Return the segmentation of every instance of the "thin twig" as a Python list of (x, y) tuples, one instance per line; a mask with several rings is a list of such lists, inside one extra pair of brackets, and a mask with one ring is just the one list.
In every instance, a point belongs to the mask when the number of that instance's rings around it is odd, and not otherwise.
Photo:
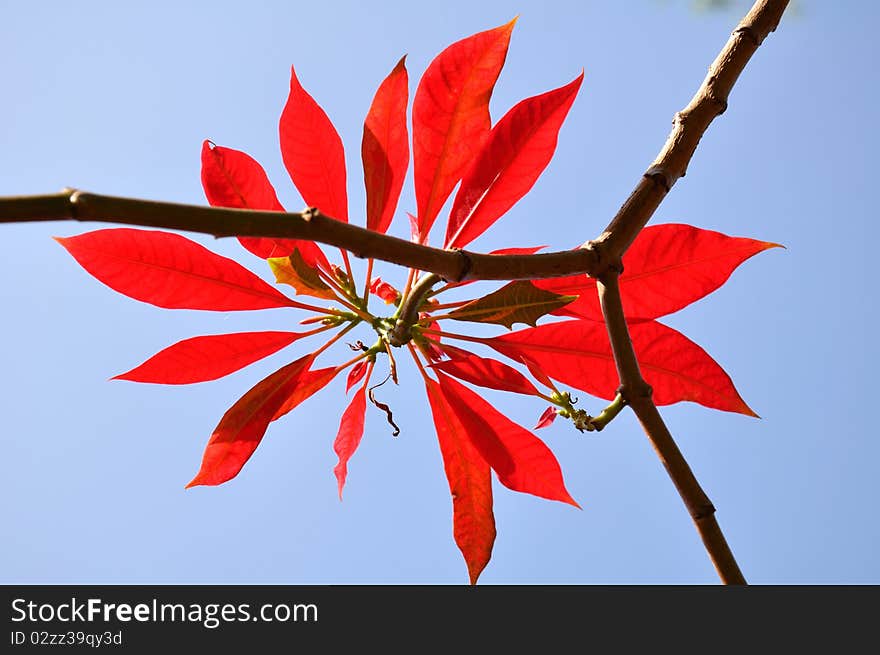
[(734, 30), (729, 40), (711, 65), (704, 81), (688, 105), (674, 117), (672, 130), (659, 154), (643, 175), (641, 180), (602, 234), (591, 245), (601, 253), (600, 259), (613, 263), (622, 255), (648, 221), (660, 203), (678, 179), (684, 176), (693, 154), (710, 123), (727, 108), (728, 97), (737, 79), (754, 53), (769, 33), (776, 29), (789, 0), (758, 0)]
[(677, 179), (683, 176), (702, 135), (712, 120), (726, 109), (728, 95), (740, 73), (767, 34), (775, 29), (787, 5), (787, 0), (758, 0), (736, 29), (710, 68), (707, 77), (687, 107), (676, 115), (671, 132), (663, 148), (638, 185), (601, 236), (591, 244), (608, 268), (599, 274), (598, 293), (621, 385), (620, 392), (633, 410), (687, 507), (720, 578), (725, 584), (747, 584), (715, 517), (715, 508), (700, 486), (665, 424), (651, 397), (651, 389), (642, 377), (627, 327), (618, 285), (620, 259)]
[(399, 309), (397, 321), (394, 327), (389, 333), (389, 342), (394, 346), (399, 346), (409, 341), (412, 327), (417, 322), (419, 309), (433, 285), (439, 282), (440, 278), (436, 274), (430, 273), (415, 284), (405, 296)]
[(706, 549), (722, 581), (726, 584), (747, 584), (714, 516), (715, 508), (699, 484), (667, 428), (651, 397), (651, 388), (643, 379), (628, 331), (620, 295), (617, 271), (609, 271), (598, 281), (599, 297), (614, 356), (620, 383), (619, 392), (628, 405), (632, 408), (686, 506), (703, 540)]

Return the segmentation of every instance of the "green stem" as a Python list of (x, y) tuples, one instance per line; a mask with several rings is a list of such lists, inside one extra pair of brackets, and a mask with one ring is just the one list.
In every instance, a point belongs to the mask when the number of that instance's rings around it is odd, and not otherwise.
[(589, 422), (589, 426), (596, 431), (600, 431), (610, 423), (623, 409), (626, 405), (626, 402), (621, 394), (618, 392), (613, 401), (597, 416), (592, 418)]
[(412, 337), (412, 327), (417, 322), (419, 310), (432, 286), (442, 279), (434, 273), (429, 273), (412, 286), (409, 292), (402, 300), (397, 314), (398, 318), (394, 327), (388, 334), (388, 342), (394, 346), (400, 346), (408, 342)]

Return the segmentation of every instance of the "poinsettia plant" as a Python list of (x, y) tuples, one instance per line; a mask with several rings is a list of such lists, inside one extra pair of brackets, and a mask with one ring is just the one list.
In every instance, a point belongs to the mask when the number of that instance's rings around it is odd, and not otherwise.
[[(221, 484), (237, 476), (272, 424), (345, 372), (347, 394), (355, 389), (341, 417), (333, 447), (339, 458), (334, 470), (341, 498), (350, 461), (363, 437), (368, 399), (397, 430), (390, 407), (375, 396), (374, 388), (389, 378), (398, 381), (396, 356), (408, 351), (424, 383), (453, 500), (453, 533), (474, 584), (489, 560), (495, 537), (491, 472), (509, 489), (578, 506), (565, 487), (560, 465), (540, 437), (506, 417), (477, 387), (534, 397), (538, 429), (563, 416), (581, 431), (602, 430), (624, 405), (593, 279), (583, 275), (508, 283), (480, 298), (463, 297), (467, 283), (442, 282), (434, 275), (411, 269), (401, 290), (376, 276), (370, 259), (364, 280), (357, 280), (344, 249), (337, 266), (317, 243), (305, 240), (240, 237), (241, 246), (267, 263), (284, 293), (238, 263), (177, 234), (118, 227), (57, 239), (88, 272), (121, 294), (165, 308), (228, 311), (293, 308), (310, 313), (299, 321), (306, 329), (198, 336), (173, 344), (116, 379), (159, 384), (188, 384), (218, 379), (304, 339), (325, 335), (324, 342), (254, 385), (222, 416), (207, 445), (199, 471), (188, 486)], [(409, 83), (403, 58), (378, 88), (365, 120), (361, 150), (366, 198), (365, 227), (384, 234), (393, 222), (412, 153), (416, 208), (409, 216), (410, 238), (424, 245), (456, 186), (445, 227), (444, 248), (464, 248), (488, 229), (531, 189), (555, 152), (558, 134), (582, 84), (583, 72), (567, 85), (524, 99), (493, 124), (488, 103), (505, 60), (514, 21), (456, 42), (438, 55), (423, 73), (412, 102), (412, 149), (407, 122)], [(721, 286), (741, 262), (774, 244), (671, 223), (645, 228), (626, 254), (620, 283), (632, 341), (657, 405), (692, 401), (711, 408), (755, 416), (722, 368), (698, 344), (656, 320), (699, 299)], [(350, 220), (343, 143), (325, 112), (304, 88), (292, 68), (289, 97), (279, 120), (282, 162), (306, 204), (341, 222)], [(246, 153), (205, 140), (201, 155), (203, 188), (211, 206), (284, 212), (263, 167)], [(469, 322), (502, 326), (509, 331), (493, 336), (466, 334), (448, 324)], [(594, 416), (578, 405), (574, 389), (611, 402)], [(318, 364), (340, 340), (352, 348), (340, 363)], [(511, 248), (498, 253), (535, 253), (536, 248)], [(507, 363), (487, 356), (490, 349), (507, 359)]]

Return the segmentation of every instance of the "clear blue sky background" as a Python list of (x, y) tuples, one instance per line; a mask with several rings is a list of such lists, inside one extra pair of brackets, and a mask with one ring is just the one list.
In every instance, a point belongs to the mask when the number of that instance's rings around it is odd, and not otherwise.
[[(288, 208), (303, 206), (280, 161), (276, 123), (286, 97), (290, 63), (334, 121), (347, 147), (351, 215), (363, 217), (360, 130), (376, 85), (406, 52), (412, 89), (430, 59), (450, 42), (521, 15), (491, 107), (496, 118), (521, 98), (561, 85), (586, 68), (586, 80), (561, 135), (557, 156), (530, 195), (474, 247), (545, 244), (560, 250), (599, 234), (660, 148), (674, 113), (686, 104), (745, 7), (698, 13), (686, 2), (446, 2), (274, 2), (2, 3), (0, 27), (0, 195), (52, 192), (68, 185), (108, 194), (204, 204), (199, 178), (199, 147), (204, 138), (248, 151), (263, 163)], [(275, 426), (240, 476), (222, 487), (183, 490), (196, 471), (209, 433), (228, 406), (260, 378), (304, 352), (302, 343), (220, 381), (182, 388), (107, 381), (174, 341), (194, 335), (257, 329), (295, 329), (296, 312), (281, 310), (248, 313), (172, 312), (132, 301), (95, 282), (51, 238), (100, 226), (58, 223), (0, 226), (0, 364), (3, 376), (0, 482), (0, 582), (34, 583), (464, 583), (466, 569), (452, 538), (450, 496), (417, 372), (407, 366), (400, 388), (382, 390), (404, 432), (393, 440), (381, 414), (371, 410), (362, 447), (353, 459), (344, 503), (337, 499), (332, 444), (344, 403), (341, 379)], [(876, 3), (802, 1), (756, 54), (731, 96), (729, 109), (706, 134), (687, 173), (657, 212), (653, 222), (681, 222), (785, 244), (746, 263), (720, 291), (666, 321), (702, 345), (725, 367), (762, 421), (682, 403), (662, 412), (718, 511), (719, 520), (749, 580), (759, 583), (880, 583), (876, 401), (877, 339), (875, 164), (880, 145), (877, 132)], [(627, 413), (600, 435), (580, 435), (562, 420), (543, 433), (584, 511), (496, 488), (498, 539), (484, 583), (713, 583), (716, 577), (678, 496), (635, 420)], [(492, 392), (491, 400), (518, 421), (530, 426), (544, 406)], [(267, 267), (231, 242), (193, 236), (268, 278)], [(403, 211), (415, 207), (409, 178), (392, 232), (408, 234)]]

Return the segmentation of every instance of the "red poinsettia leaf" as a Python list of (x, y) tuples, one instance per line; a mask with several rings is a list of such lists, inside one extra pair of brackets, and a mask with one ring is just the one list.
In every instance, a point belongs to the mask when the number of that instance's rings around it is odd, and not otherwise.
[(295, 302), (285, 296), (235, 261), (219, 255), (184, 237), (173, 233), (125, 228), (112, 228), (99, 230), (67, 238), (56, 238), (86, 271), (111, 288), (131, 298), (169, 309), (196, 309), (220, 311), (251, 310), (267, 308), (296, 306)]
[(188, 384), (214, 380), (239, 370), (278, 351), (309, 333), (299, 333), (274, 331), (197, 336), (180, 341), (162, 350), (134, 369), (118, 375), (114, 379), (146, 383), (169, 384)]
[(515, 280), (493, 292), (470, 302), (449, 312), (448, 317), (456, 320), (500, 324), (510, 329), (514, 323), (519, 322), (534, 326), (539, 318), (575, 300), (577, 296), (569, 295), (560, 295), (537, 287), (528, 280)]
[(423, 242), (421, 237), (419, 223), (419, 219), (411, 213), (407, 212), (407, 215), (410, 227), (411, 241), (415, 243), (421, 243)]
[(517, 370), (503, 363), (493, 359), (481, 357), (473, 353), (444, 346), (442, 350), (452, 359), (435, 362), (431, 366), (453, 376), (479, 386), (528, 395), (538, 395), (538, 390)]
[(285, 211), (263, 168), (258, 162), (245, 152), (217, 145), (209, 140), (205, 140), (202, 147), (201, 158), (201, 179), (208, 202), (213, 206), (272, 211)]
[(357, 391), (342, 416), (338, 432), (334, 442), (334, 450), (338, 457), (338, 462), (334, 469), (334, 474), (337, 478), (339, 499), (342, 500), (342, 494), (347, 475), (347, 468), (348, 462), (358, 447), (363, 436), (366, 404), (366, 390), (362, 388)]
[[(732, 237), (713, 231), (682, 224), (662, 224), (647, 227), (641, 232), (623, 258), (624, 271), (620, 278), (621, 295), (627, 317), (633, 319), (652, 319), (674, 312), (702, 298), (723, 285), (738, 266), (751, 257), (778, 244), (739, 237)], [(536, 286), (559, 293), (579, 294), (579, 299), (554, 313), (602, 320), (595, 280), (580, 275), (556, 279), (536, 280)]]
[(518, 360), (524, 364), (535, 379), (547, 387), (555, 392), (557, 391), (554, 384), (550, 378), (540, 367), (536, 362), (529, 357), (521, 354)]
[(464, 428), (472, 444), (496, 473), (501, 483), (513, 490), (567, 503), (579, 507), (565, 488), (561, 469), (555, 457), (543, 441), (499, 412), (490, 404), (473, 391), (438, 371), (439, 386), (450, 408)]
[(496, 533), (494, 518), (490, 467), (472, 444), (460, 422), (450, 407), (439, 386), (427, 378), (425, 383), (445, 470), (453, 501), (453, 532), (455, 541), (465, 559), (471, 584), (476, 584), (478, 577), (490, 560)]
[(338, 373), (342, 369), (335, 367), (328, 367), (326, 368), (306, 371), (302, 376), (299, 384), (292, 391), (272, 417), (273, 422), (288, 413), (305, 400), (325, 387)]
[(444, 50), (431, 62), (421, 79), (413, 101), (413, 151), (415, 188), (418, 211), (418, 239), (424, 243), (441, 208), (488, 135), (491, 125), (489, 102), (495, 84), (505, 60), (515, 19), (506, 25), (476, 34), (455, 43)]
[[(213, 206), (272, 211), (285, 211), (261, 164), (244, 152), (219, 146), (206, 139), (203, 144), (201, 158), (201, 179), (208, 203)], [(239, 237), (240, 243), (249, 251), (262, 259), (288, 255), (298, 247), (306, 260), (326, 268), (328, 260), (315, 242), (291, 239), (277, 239), (257, 237)]]
[[(446, 350), (447, 346), (440, 343), (442, 337), (437, 334), (431, 334), (430, 337), (425, 336), (417, 341), (421, 352), (427, 357), (430, 362), (434, 362), (441, 361), (447, 355)], [(439, 331), (439, 325), (436, 321), (430, 324), (430, 329)], [(465, 354), (468, 351), (460, 351)]]
[(399, 291), (390, 284), (377, 277), (372, 279), (370, 286), (370, 292), (383, 300), (387, 304), (396, 304), (399, 302), (401, 295)]
[[(727, 373), (699, 346), (677, 331), (654, 321), (646, 321), (629, 325), (630, 333), (644, 378), (653, 388), (653, 399), (659, 406), (687, 400), (712, 408), (756, 416), (739, 395)], [(604, 323), (584, 319), (560, 322), (527, 329), (486, 340), (486, 344), (518, 362), (523, 355), (536, 363), (542, 370), (558, 381), (604, 399), (613, 399), (619, 383)]]
[(309, 354), (282, 368), (261, 381), (240, 398), (224, 415), (211, 437), (205, 451), (200, 470), (186, 488), (198, 485), (219, 485), (236, 476), (262, 440), (268, 426), (278, 410), (298, 387), (314, 356)]
[(409, 164), (409, 145), (406, 118), (408, 98), (408, 78), (404, 56), (380, 86), (374, 98), (365, 122), (361, 149), (367, 202), (367, 228), (379, 232), (386, 232), (393, 218)]
[(540, 416), (536, 425), (534, 429), (540, 429), (548, 426), (552, 424), (555, 420), (557, 416), (556, 408), (552, 406), (546, 409)]
[(348, 375), (346, 385), (346, 394), (354, 386), (363, 379), (369, 368), (370, 361), (365, 359), (355, 363)]
[(583, 73), (568, 85), (524, 100), (513, 107), (493, 128), (486, 142), (464, 176), (454, 200), (447, 227), (445, 248), (462, 248), (478, 237), (530, 190), (550, 161), (556, 148), (558, 133), (580, 87), (583, 77)]
[(345, 157), (342, 142), (336, 130), (324, 111), (310, 95), (301, 86), (292, 66), (291, 68), (290, 93), (280, 119), (279, 127), (282, 158), (291, 178), (307, 205), (316, 207), (326, 215), (344, 222), (348, 222)]
[(547, 246), (533, 246), (531, 247), (516, 247), (504, 248), (491, 251), (487, 254), (494, 255), (521, 255), (534, 254)]

